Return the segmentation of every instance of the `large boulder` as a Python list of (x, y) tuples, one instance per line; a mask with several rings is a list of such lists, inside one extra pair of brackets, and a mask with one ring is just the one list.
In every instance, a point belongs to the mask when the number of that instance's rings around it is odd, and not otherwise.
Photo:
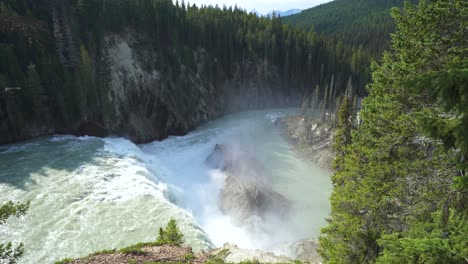
[(316, 264), (322, 263), (322, 259), (318, 252), (319, 244), (317, 241), (311, 240), (303, 240), (296, 242), (293, 246), (293, 250), (292, 254), (295, 258), (296, 259), (307, 263)]
[(290, 208), (290, 202), (283, 196), (275, 191), (269, 186), (256, 181), (251, 181), (231, 175), (228, 175), (225, 180), (223, 187), (220, 192), (220, 208), (224, 214), (229, 215), (235, 224), (242, 225), (248, 223), (249, 220), (258, 218), (263, 219), (273, 215), (283, 217), (287, 216)]
[(262, 164), (255, 157), (249, 153), (245, 151), (238, 146), (229, 146), (217, 143), (212, 153), (207, 157), (206, 162), (210, 167), (224, 171), (240, 178), (244, 178), (248, 180), (254, 180), (257, 182), (262, 181), (263, 183), (266, 179), (266, 170)]
[(291, 206), (290, 202), (278, 192), (274, 191), (268, 180), (267, 172), (263, 165), (252, 156), (236, 148), (224, 145), (217, 144), (212, 152), (206, 160), (207, 164), (216, 169), (222, 170), (226, 175), (223, 186), (220, 192), (220, 202), (219, 206), (223, 213), (230, 216), (234, 223), (240, 225), (247, 224), (252, 219), (264, 219), (273, 215), (283, 218), (287, 216)]

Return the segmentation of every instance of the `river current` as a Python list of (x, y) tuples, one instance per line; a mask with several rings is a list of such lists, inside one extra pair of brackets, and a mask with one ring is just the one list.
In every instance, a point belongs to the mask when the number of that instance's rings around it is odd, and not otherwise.
[[(44, 137), (12, 145), (0, 146), (0, 202), (13, 201), (31, 201), (31, 208), (24, 217), (9, 219), (6, 224), (0, 226), (0, 241), (24, 242), (25, 254), (18, 263), (50, 263), (68, 257), (80, 257), (102, 249), (119, 248), (140, 242), (156, 240), (158, 227), (165, 225), (170, 218), (175, 218), (185, 235), (186, 242), (196, 250), (208, 249), (229, 242), (245, 248), (255, 248), (283, 252), (287, 245), (301, 239), (316, 238), (330, 211), (328, 198), (331, 192), (330, 172), (321, 169), (297, 157), (292, 148), (280, 135), (273, 123), (277, 117), (295, 113), (290, 109), (273, 109), (258, 111), (250, 111), (227, 116), (204, 125), (187, 135), (141, 145), (136, 145), (123, 138), (104, 138), (64, 136), (64, 135)], [(218, 207), (218, 196), (225, 176), (221, 171), (210, 169), (205, 163), (205, 159), (219, 143), (237, 144), (254, 155), (267, 170), (273, 188), (293, 203), (294, 207), (288, 222), (279, 224), (271, 220), (272, 230), (252, 232), (231, 223), (230, 218), (222, 214)]]

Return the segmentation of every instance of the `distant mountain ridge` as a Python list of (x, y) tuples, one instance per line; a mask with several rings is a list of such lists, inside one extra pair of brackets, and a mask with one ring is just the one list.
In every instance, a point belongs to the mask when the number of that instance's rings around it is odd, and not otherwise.
[(277, 10), (273, 10), (269, 12), (266, 14), (262, 14), (255, 9), (254, 9), (250, 12), (255, 14), (260, 17), (264, 16), (267, 17), (271, 17), (275, 12), (275, 14), (280, 16), (281, 17), (285, 17), (300, 13), (303, 10), (299, 9), (290, 9), (285, 11)]
[(273, 10), (268, 13), (267, 16), (272, 16), (273, 14), (274, 13), (280, 16), (281, 17), (285, 17), (301, 13), (303, 11), (300, 9), (290, 9), (285, 11), (277, 10)]

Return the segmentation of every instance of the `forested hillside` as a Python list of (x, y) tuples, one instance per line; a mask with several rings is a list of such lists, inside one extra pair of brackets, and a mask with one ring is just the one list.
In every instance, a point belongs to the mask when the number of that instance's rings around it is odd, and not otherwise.
[(305, 31), (283, 24), (279, 18), (260, 18), (237, 8), (223, 8), (186, 6), (184, 2), (174, 4), (169, 0), (124, 0), (120, 1), (102, 0), (36, 0), (0, 0), (0, 90), (0, 144), (43, 134), (60, 132), (80, 134), (105, 135), (109, 133), (126, 136), (139, 142), (162, 138), (170, 134), (185, 133), (202, 122), (229, 111), (270, 106), (298, 105), (303, 96), (312, 94), (314, 88), (322, 97), (326, 92), (336, 97), (350, 85), (364, 87), (365, 76), (355, 62), (351, 63), (351, 50), (342, 44), (338, 50), (326, 40), (312, 32)]
[[(395, 29), (394, 23), (390, 15), (390, 11), (392, 7), (399, 7), (403, 6), (404, 0), (335, 0), (330, 2), (305, 10), (298, 14), (282, 18), (283, 23), (297, 26), (305, 30), (316, 32), (321, 38), (327, 41), (327, 45), (330, 49), (334, 49), (334, 53), (339, 55), (345, 48), (350, 63), (353, 70), (362, 74), (363, 78), (357, 88), (359, 94), (364, 95), (366, 94), (364, 87), (371, 80), (370, 69), (371, 61), (379, 59), (384, 50), (388, 49), (390, 45), (390, 35)], [(419, 0), (410, 0), (409, 2), (415, 3)]]
[[(371, 58), (378, 59), (383, 51), (389, 47), (390, 35), (394, 30), (395, 25), (390, 15), (390, 9), (393, 7), (402, 7), (405, 0), (335, 0), (303, 11), (299, 14), (283, 18), (283, 22), (302, 27), (307, 30), (311, 29), (320, 34), (323, 34), (331, 38), (353, 46), (361, 52), (368, 53)], [(407, 2), (417, 3), (419, 0), (411, 0)]]
[(332, 211), (328, 226), (322, 230), (321, 253), (326, 263), (466, 263), (468, 256), (468, 178), (466, 174), (468, 153), (468, 38), (466, 30), (468, 26), (468, 3), (462, 0), (442, 0), (438, 1), (422, 1), (416, 6), (407, 3), (404, 9), (392, 11), (398, 29), (392, 37), (392, 50), (384, 54), (381, 63), (373, 65), (372, 81), (368, 87), (369, 96), (364, 100), (359, 123), (355, 118), (348, 99), (345, 99), (338, 113), (338, 127), (335, 137), (336, 160), (334, 165), (336, 172), (333, 176)]

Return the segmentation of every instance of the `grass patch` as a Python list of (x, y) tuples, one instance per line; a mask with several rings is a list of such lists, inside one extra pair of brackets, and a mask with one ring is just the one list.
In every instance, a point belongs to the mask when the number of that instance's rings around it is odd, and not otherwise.
[(148, 254), (147, 252), (143, 250), (141, 246), (137, 244), (138, 245), (134, 245), (124, 248), (120, 249), (119, 252), (125, 254), (140, 255), (144, 255)]
[(100, 255), (111, 254), (116, 253), (116, 249), (111, 249), (113, 250), (103, 250), (92, 253), (90, 256), (95, 256)]
[(74, 260), (73, 259), (67, 258), (64, 259), (59, 261), (57, 261), (53, 264), (65, 264), (70, 263)]
[(239, 264), (260, 264), (260, 262), (258, 260), (254, 259), (252, 260), (248, 260), (240, 262)]
[(223, 249), (215, 255), (213, 255), (213, 258), (218, 258), (225, 259), (230, 253), (229, 249), (225, 248), (226, 249)]
[(215, 258), (212, 258), (206, 261), (205, 264), (225, 264), (225, 263), (224, 259), (217, 257), (213, 257)]
[(214, 255), (210, 255), (208, 261), (207, 259), (206, 264), (226, 264), (225, 259), (230, 253), (229, 249), (225, 249), (227, 248), (221, 250), (221, 251)]
[(188, 253), (184, 255), (184, 259), (187, 261), (194, 260), (195, 258), (195, 257), (193, 253)]
[(150, 262), (146, 262), (143, 264), (190, 264), (190, 262), (183, 262), (177, 261), (173, 262), (169, 261), (170, 262), (165, 261), (167, 262), (163, 262), (155, 261), (157, 262), (152, 261)]
[(146, 262), (143, 264), (189, 264), (189, 262)]
[(161, 246), (165, 244), (155, 241), (157, 242), (144, 242), (138, 243), (134, 245), (131, 246), (142, 248), (145, 247), (152, 247)]

